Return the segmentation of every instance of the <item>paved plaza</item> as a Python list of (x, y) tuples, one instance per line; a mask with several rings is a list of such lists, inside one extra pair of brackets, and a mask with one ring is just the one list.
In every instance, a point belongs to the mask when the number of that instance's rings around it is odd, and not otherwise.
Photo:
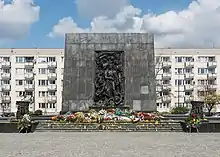
[(91, 133), (56, 133), (50, 132), (38, 133), (39, 132), (31, 134), (0, 134), (0, 157), (220, 157), (220, 134), (204, 134), (170, 133), (161, 133), (157, 132), (153, 133), (113, 133), (109, 132)]

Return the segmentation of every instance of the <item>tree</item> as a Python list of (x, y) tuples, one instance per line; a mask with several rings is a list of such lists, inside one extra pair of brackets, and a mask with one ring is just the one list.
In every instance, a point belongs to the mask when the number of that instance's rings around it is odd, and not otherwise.
[(213, 86), (217, 85), (212, 81), (214, 80), (209, 80), (207, 79), (205, 83), (201, 86), (201, 90), (199, 91), (198, 95), (203, 102), (204, 100), (204, 105), (206, 106), (204, 106), (208, 111), (208, 115), (211, 115), (212, 108), (213, 110), (220, 102), (220, 93), (219, 95), (216, 91), (216, 87)]
[(210, 114), (211, 116), (211, 112), (213, 108), (217, 106), (220, 102), (220, 94), (214, 93), (206, 95), (204, 99), (206, 108), (207, 108), (209, 116)]

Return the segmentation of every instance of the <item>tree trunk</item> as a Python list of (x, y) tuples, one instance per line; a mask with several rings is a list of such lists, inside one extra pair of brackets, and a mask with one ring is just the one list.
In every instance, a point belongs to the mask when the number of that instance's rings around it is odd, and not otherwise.
[(213, 107), (213, 105), (211, 105), (207, 107), (208, 109), (208, 115), (211, 116), (211, 111)]

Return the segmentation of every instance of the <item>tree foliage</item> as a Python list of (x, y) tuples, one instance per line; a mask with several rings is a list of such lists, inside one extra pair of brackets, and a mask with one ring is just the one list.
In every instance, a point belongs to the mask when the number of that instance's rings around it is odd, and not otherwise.
[(179, 107), (172, 108), (171, 113), (172, 114), (184, 114), (188, 112), (190, 110), (188, 108), (183, 106), (179, 106)]
[(216, 93), (214, 93), (206, 95), (204, 99), (205, 103), (205, 105), (208, 110), (209, 115), (210, 115), (213, 108), (220, 103), (220, 94)]

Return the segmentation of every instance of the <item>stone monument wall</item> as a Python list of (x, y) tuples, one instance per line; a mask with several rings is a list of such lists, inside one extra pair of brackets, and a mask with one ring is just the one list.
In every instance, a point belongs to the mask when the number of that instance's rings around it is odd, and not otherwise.
[(135, 110), (148, 111), (156, 111), (156, 93), (154, 56), (154, 39), (152, 34), (143, 33), (74, 33), (72, 34), (66, 34), (65, 39), (65, 53), (64, 74), (63, 99), (62, 110), (65, 111), (73, 110), (77, 111), (82, 110), (88, 110), (89, 106), (94, 105), (95, 84), (94, 84), (96, 77), (96, 56), (97, 52), (123, 52), (124, 66), (123, 64), (125, 82), (124, 93), (124, 99), (123, 101), (124, 105), (128, 105)]

